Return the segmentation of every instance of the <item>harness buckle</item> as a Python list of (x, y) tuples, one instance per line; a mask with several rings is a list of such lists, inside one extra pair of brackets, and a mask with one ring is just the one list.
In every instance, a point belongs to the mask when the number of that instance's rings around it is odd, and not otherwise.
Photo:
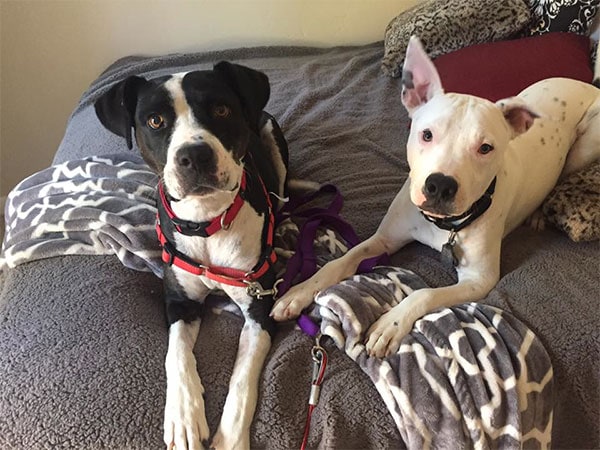
[(206, 223), (187, 221), (174, 217), (170, 219), (178, 232), (187, 236), (193, 236), (208, 237), (207, 227)]
[[(162, 246), (163, 250), (163, 261), (170, 266), (172, 266), (174, 261), (175, 255), (175, 249), (173, 245), (170, 241), (166, 240)], [(166, 254), (168, 258), (166, 260), (164, 257), (165, 253)]]

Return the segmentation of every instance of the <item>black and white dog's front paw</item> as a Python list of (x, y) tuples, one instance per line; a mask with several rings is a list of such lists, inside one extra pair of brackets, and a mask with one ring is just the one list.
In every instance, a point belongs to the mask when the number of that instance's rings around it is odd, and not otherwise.
[(214, 437), (211, 445), (211, 449), (218, 450), (246, 450), (250, 449), (249, 436), (248, 432), (239, 432), (239, 430), (224, 430), (222, 426), (221, 426)]
[(185, 450), (204, 450), (204, 442), (208, 441), (210, 432), (206, 419), (203, 395), (204, 390), (199, 377), (195, 371), (187, 374), (179, 374), (184, 378), (177, 381), (168, 381), (164, 425), (164, 441), (168, 449)]

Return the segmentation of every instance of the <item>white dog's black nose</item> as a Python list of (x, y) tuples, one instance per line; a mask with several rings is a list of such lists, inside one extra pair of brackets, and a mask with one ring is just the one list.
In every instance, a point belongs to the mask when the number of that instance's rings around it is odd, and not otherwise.
[(428, 176), (422, 190), (427, 200), (433, 203), (451, 201), (455, 196), (458, 189), (458, 183), (453, 177), (447, 176), (441, 173), (435, 173)]
[(200, 144), (190, 145), (179, 149), (176, 156), (176, 161), (180, 169), (197, 172), (198, 173), (203, 172), (208, 167), (213, 165), (214, 159), (214, 150), (207, 144), (204, 143)]

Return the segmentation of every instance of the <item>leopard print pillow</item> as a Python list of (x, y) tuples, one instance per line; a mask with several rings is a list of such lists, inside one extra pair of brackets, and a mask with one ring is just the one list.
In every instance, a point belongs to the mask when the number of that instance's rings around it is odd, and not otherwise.
[(500, 40), (510, 38), (524, 28), (531, 21), (531, 11), (524, 0), (507, 0), (500, 2), (496, 0), (433, 0), (421, 3), (397, 16), (388, 25), (385, 31), (385, 52), (382, 64), (382, 70), (393, 78), (401, 75), (403, 59), (410, 36), (417, 35), (423, 43), (430, 57), (434, 57), (475, 44)]
[(573, 241), (587, 241), (600, 239), (600, 160), (587, 167), (570, 175), (561, 181), (557, 185), (543, 203), (542, 210), (547, 221), (566, 233)]

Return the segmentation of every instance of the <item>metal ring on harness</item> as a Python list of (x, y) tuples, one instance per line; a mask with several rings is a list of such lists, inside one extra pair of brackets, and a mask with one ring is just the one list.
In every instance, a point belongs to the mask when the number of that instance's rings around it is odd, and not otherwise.
[(225, 210), (222, 214), (220, 219), (220, 223), (221, 229), (227, 231), (231, 226), (231, 221), (228, 225), (224, 223), (228, 210)]

